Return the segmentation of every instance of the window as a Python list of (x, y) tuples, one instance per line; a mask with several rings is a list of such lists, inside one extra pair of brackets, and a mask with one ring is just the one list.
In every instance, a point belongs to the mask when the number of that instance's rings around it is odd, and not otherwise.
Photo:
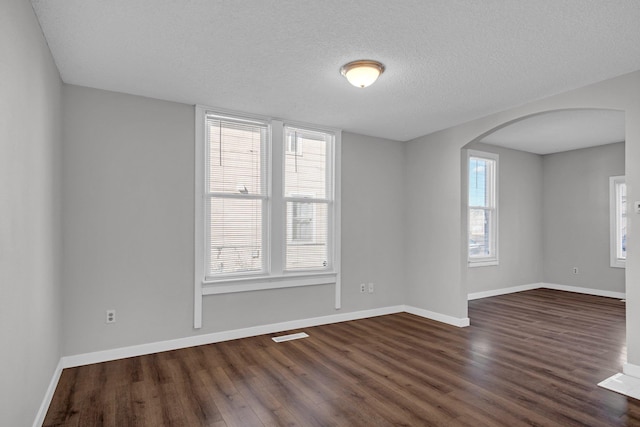
[(330, 263), (329, 229), (331, 222), (330, 174), (331, 166), (328, 161), (331, 157), (332, 135), (324, 133), (286, 126), (285, 131), (285, 141), (293, 141), (293, 147), (305, 147), (304, 157), (294, 152), (286, 152), (285, 159), (284, 176), (285, 202), (287, 206), (287, 232), (285, 260), (285, 270), (314, 269), (323, 269), (328, 267)]
[(266, 211), (268, 196), (265, 176), (267, 172), (266, 157), (269, 135), (267, 122), (247, 121), (211, 115), (207, 115), (205, 121), (206, 158), (204, 203), (206, 228), (207, 254), (205, 261), (205, 280), (211, 280), (217, 277), (265, 272), (265, 240)]
[(289, 124), (280, 121), (222, 113), (198, 106), (196, 112), (196, 296), (210, 294), (338, 282), (339, 243), (339, 202), (337, 157), (340, 138), (339, 132)]
[(626, 211), (627, 207), (626, 198), (626, 185), (624, 176), (615, 176), (610, 178), (610, 263), (611, 267), (624, 268), (626, 263), (626, 255), (627, 231)]
[(485, 266), (498, 264), (497, 249), (497, 184), (498, 154), (486, 153), (469, 150), (468, 155), (468, 258), (469, 266)]

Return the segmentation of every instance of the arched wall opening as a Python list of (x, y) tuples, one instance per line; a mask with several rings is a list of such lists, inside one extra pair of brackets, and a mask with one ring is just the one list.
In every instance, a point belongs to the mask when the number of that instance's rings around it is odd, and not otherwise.
[[(403, 218), (407, 232), (405, 236), (405, 299), (418, 309), (445, 315), (461, 323), (468, 322), (466, 272), (466, 237), (461, 231), (461, 148), (470, 142), (523, 117), (554, 110), (592, 108), (625, 111), (625, 158), (628, 201), (640, 200), (640, 70), (622, 76), (577, 89), (484, 117), (413, 140), (407, 144), (405, 152), (405, 178), (407, 193)], [(628, 216), (628, 231), (626, 273), (628, 361), (625, 365), (625, 372), (634, 372), (636, 377), (640, 377), (640, 239), (635, 238), (640, 232), (640, 217), (635, 213)]]
[[(469, 300), (540, 287), (546, 287), (625, 299), (625, 272), (621, 265), (610, 263), (611, 240), (609, 177), (625, 175), (625, 119), (623, 111), (581, 108), (546, 111), (516, 118), (482, 134), (461, 148), (461, 231), (467, 251), (462, 258), (463, 277)], [(496, 177), (477, 169), (488, 162), (496, 164)], [(494, 256), (495, 263), (478, 262)], [(482, 160), (483, 156), (496, 156), (495, 160)], [(478, 206), (486, 201), (487, 207)]]

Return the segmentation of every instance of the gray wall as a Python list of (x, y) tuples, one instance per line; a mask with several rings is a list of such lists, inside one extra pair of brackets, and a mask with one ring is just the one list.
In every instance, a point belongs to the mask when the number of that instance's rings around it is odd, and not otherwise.
[(453, 149), (451, 141), (424, 137), (407, 143), (405, 153), (405, 212), (403, 218), (406, 260), (405, 287), (406, 303), (417, 308), (434, 312), (460, 319), (467, 318), (467, 297), (466, 286), (462, 287), (463, 280), (461, 265), (462, 250), (461, 205), (460, 144)]
[(2, 347), (0, 370), (0, 426), (26, 426), (32, 424), (60, 358), (60, 270), (60, 109), (61, 81), (29, 2), (24, 0), (9, 0), (3, 2), (0, 18), (0, 132), (0, 340)]
[[(618, 292), (625, 292), (625, 273), (624, 269), (610, 267), (609, 192), (609, 176), (625, 175), (625, 143), (607, 145), (543, 156), (544, 232), (544, 282)], [(573, 266), (578, 268), (578, 274), (572, 274)]]
[[(64, 95), (63, 204), (64, 264), (64, 354), (70, 355), (277, 322), (334, 314), (334, 285), (327, 285), (208, 296), (204, 298), (202, 330), (193, 330), (194, 114), (193, 106), (74, 86), (64, 85)], [(403, 201), (403, 146), (397, 142), (345, 133), (343, 137), (342, 166), (342, 313), (403, 303), (403, 264), (402, 223), (397, 220)], [(377, 286), (374, 294), (359, 294), (358, 284), (362, 282), (373, 282)], [(104, 324), (104, 311), (111, 308), (117, 310), (117, 323), (108, 325)]]
[[(468, 268), (467, 275), (467, 288), (469, 293), (479, 292), (541, 282), (543, 275), (543, 223), (542, 208), (543, 200), (542, 181), (542, 157), (535, 154), (479, 143), (470, 143), (465, 148), (499, 154), (498, 174), (499, 201), (498, 210), (498, 247), (499, 265)], [(466, 231), (466, 204), (463, 214), (462, 229)], [(467, 194), (467, 179), (462, 182), (462, 194)], [(462, 156), (466, 161), (466, 151), (462, 150)]]

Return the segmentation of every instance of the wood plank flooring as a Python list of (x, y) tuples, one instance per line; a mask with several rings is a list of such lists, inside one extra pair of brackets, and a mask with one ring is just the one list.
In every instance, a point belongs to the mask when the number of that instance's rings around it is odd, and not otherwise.
[(404, 313), (303, 329), (310, 338), (274, 344), (268, 335), (167, 352), (64, 370), (45, 420), (44, 426), (392, 426), (640, 426), (640, 402), (595, 386), (598, 382), (620, 371), (626, 357), (624, 303), (614, 299), (541, 289), (469, 302), (470, 328), (457, 328)]

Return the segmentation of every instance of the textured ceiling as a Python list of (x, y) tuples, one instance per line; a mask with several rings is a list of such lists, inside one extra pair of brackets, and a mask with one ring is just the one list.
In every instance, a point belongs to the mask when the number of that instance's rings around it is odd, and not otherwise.
[[(187, 103), (205, 105), (340, 128), (349, 131), (404, 141), (517, 105), (640, 69), (640, 0), (433, 0), (429, 1), (347, 0), (33, 0), (32, 2), (64, 82), (68, 83)], [(384, 63), (387, 69), (376, 84), (366, 89), (353, 88), (338, 72), (343, 63), (358, 59), (375, 59)]]
[(621, 111), (609, 110), (586, 109), (584, 110), (567, 110), (550, 112), (536, 115), (513, 123), (483, 138), (481, 142), (539, 154), (546, 154), (625, 141), (625, 113)]

